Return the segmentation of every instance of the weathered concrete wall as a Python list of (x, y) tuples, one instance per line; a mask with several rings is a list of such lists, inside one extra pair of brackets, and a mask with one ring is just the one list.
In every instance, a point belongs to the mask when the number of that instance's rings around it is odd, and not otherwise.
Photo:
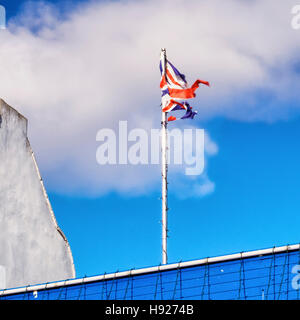
[[(66, 279), (75, 277), (75, 273), (72, 255), (67, 240), (59, 228), (56, 221), (27, 137), (27, 119), (21, 115), (2, 100), (0, 100), (0, 226), (0, 266), (2, 266), (2, 282), (9, 288)], [(5, 282), (3, 279), (5, 273)]]

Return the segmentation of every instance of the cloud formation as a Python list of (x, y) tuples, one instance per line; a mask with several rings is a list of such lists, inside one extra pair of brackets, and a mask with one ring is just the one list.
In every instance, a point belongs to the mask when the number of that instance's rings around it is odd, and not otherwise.
[[(78, 6), (63, 15), (55, 7), (43, 2), (30, 2), (23, 13), (9, 22), (8, 29), (0, 31), (0, 96), (26, 116), (29, 120), (29, 134), (49, 189), (61, 192), (72, 192), (97, 195), (110, 191), (127, 192), (146, 192), (158, 184), (160, 179), (159, 167), (131, 166), (113, 166), (103, 169), (96, 163), (95, 156), (97, 145), (95, 139), (97, 131), (102, 128), (111, 128), (117, 130), (118, 120), (128, 120), (131, 128), (160, 128), (160, 102), (158, 62), (161, 47), (166, 47), (170, 60), (186, 74), (190, 83), (198, 77), (211, 81), (212, 89), (200, 88), (193, 105), (199, 105), (202, 118), (207, 119), (217, 116), (223, 116), (243, 121), (274, 121), (288, 118), (299, 113), (300, 100), (299, 85), (300, 62), (299, 57), (300, 33), (291, 28), (291, 11), (294, 1), (287, 0), (275, 3), (271, 0), (253, 1), (230, 0), (226, 1), (172, 0), (127, 0), (123, 1), (90, 1), (82, 7)], [(195, 183), (196, 193), (203, 195), (213, 191), (214, 186), (205, 173)], [(216, 154), (218, 145), (212, 142), (206, 151)]]

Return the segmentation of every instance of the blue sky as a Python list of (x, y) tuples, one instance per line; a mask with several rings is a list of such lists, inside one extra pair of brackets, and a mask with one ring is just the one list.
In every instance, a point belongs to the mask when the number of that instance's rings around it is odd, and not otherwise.
[[(1, 5), (3, 5), (6, 9), (8, 19), (9, 18), (13, 17), (17, 14), (23, 9), (24, 3), (28, 2), (29, 1), (11, 0), (1, 0)], [(60, 8), (60, 10), (64, 9), (66, 10), (70, 9), (74, 5), (86, 2), (88, 0), (52, 0), (48, 2), (50, 2), (54, 4)], [(39, 2), (34, 0), (31, 2)]]
[[(205, 129), (218, 148), (217, 154), (208, 159), (206, 173), (215, 186), (214, 192), (204, 196), (183, 199), (177, 196), (176, 180), (170, 180), (169, 217), (169, 262), (183, 261), (243, 251), (295, 243), (299, 243), (300, 203), (300, 154), (299, 150), (300, 132), (300, 107), (298, 74), (293, 47), (289, 53), (274, 50), (285, 59), (279, 66), (274, 56), (261, 52), (260, 63), (265, 64), (269, 75), (293, 80), (293, 86), (281, 84), (285, 91), (264, 83), (265, 77), (258, 72), (260, 78), (256, 87), (248, 89), (240, 88), (253, 69), (249, 64), (241, 64), (236, 67), (246, 71), (237, 75), (239, 81), (228, 86), (226, 93), (218, 101), (215, 97), (226, 87), (212, 87), (203, 101), (211, 108), (200, 114), (194, 125)], [(55, 214), (59, 224), (69, 240), (75, 261), (77, 276), (91, 275), (159, 264), (161, 259), (161, 227), (159, 222), (161, 213), (159, 167), (153, 169), (150, 174), (157, 174), (158, 179), (149, 185), (145, 183), (146, 192), (138, 195), (133, 192), (121, 192), (114, 185), (106, 191), (95, 195), (94, 188), (92, 193), (81, 192), (88, 184), (79, 173), (81, 166), (74, 172), (68, 168), (78, 165), (76, 159), (63, 163), (62, 159), (50, 157), (52, 161), (63, 164), (58, 168), (47, 163), (47, 156), (56, 148), (51, 145), (49, 153), (47, 146), (41, 144), (36, 137), (42, 126), (34, 125), (37, 115), (27, 105), (41, 103), (41, 99), (36, 102), (25, 98), (15, 101), (33, 124), (31, 137)], [(6, 7), (9, 18), (13, 18), (23, 10), (22, 1), (0, 1)], [(57, 130), (66, 144), (59, 149), (70, 152), (81, 147), (77, 139), (63, 138), (63, 131)], [(207, 62), (206, 76), (212, 83), (217, 81), (218, 74), (223, 77), (221, 68), (210, 76), (209, 69), (214, 67)], [(159, 76), (157, 65), (148, 68), (153, 74), (153, 87), (158, 86)], [(82, 174), (87, 174), (94, 154), (86, 153), (85, 170)], [(113, 117), (112, 126), (125, 115), (112, 108)], [(68, 123), (68, 119), (63, 118), (70, 130), (81, 131), (76, 121)], [(74, 0), (61, 7), (64, 12), (73, 12), (72, 4), (79, 2)], [(63, 184), (63, 178), (80, 187), (76, 191)], [(292, 43), (299, 41), (300, 31), (291, 31)], [(93, 147), (91, 153), (95, 151), (94, 130), (87, 136)], [(12, 100), (13, 92), (7, 90), (2, 93)], [(127, 40), (120, 35), (116, 39), (117, 44)], [(87, 116), (86, 123), (93, 123), (98, 121)], [(231, 13), (229, 9), (223, 13), (230, 20)], [(116, 54), (115, 58), (123, 63), (121, 54)], [(180, 192), (189, 193), (189, 184)], [(60, 175), (63, 170), (70, 171), (69, 175)], [(176, 59), (181, 62), (180, 53), (176, 52)], [(153, 118), (159, 124), (159, 114)], [(287, 25), (290, 18), (287, 6)], [(112, 179), (119, 179), (112, 171)], [(51, 126), (51, 115), (47, 119)], [(244, 49), (241, 41), (240, 52)], [(50, 1), (57, 5), (60, 1)], [(159, 99), (159, 94), (151, 100)], [(80, 117), (86, 118), (84, 111)], [(241, 25), (241, 34), (245, 31)], [(83, 180), (81, 185), (76, 181)], [(235, 39), (239, 39), (238, 31)], [(242, 23), (237, 19), (236, 24)]]
[[(217, 119), (201, 125), (209, 129), (221, 149), (218, 154), (211, 162), (208, 171), (216, 186), (215, 192), (207, 197), (182, 200), (172, 196), (172, 182), (170, 182), (169, 221), (170, 236), (169, 243), (169, 260), (175, 262), (262, 248), (290, 244), (299, 242), (298, 225), (300, 221), (299, 211), (300, 181), (299, 163), (300, 153), (297, 147), (300, 136), (300, 118), (291, 121), (268, 124), (259, 123), (248, 124), (222, 119)], [(99, 271), (123, 269), (160, 264), (160, 217), (159, 184), (156, 191), (144, 197), (127, 197), (111, 194), (95, 199), (66, 197), (55, 194), (50, 195), (58, 219), (71, 243), (77, 267), (82, 272), (89, 269), (91, 274), (95, 274)]]

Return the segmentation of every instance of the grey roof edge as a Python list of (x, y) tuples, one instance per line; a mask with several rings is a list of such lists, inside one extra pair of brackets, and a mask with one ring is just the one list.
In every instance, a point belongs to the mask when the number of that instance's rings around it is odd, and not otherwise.
[(40, 182), (41, 186), (47, 206), (53, 222), (57, 231), (62, 238), (65, 243), (71, 262), (72, 276), (75, 277), (76, 275), (74, 260), (69, 242), (60, 227), (59, 227), (52, 207), (42, 178), (40, 172), (36, 159), (29, 140), (27, 136), (28, 120), (28, 119), (14, 108), (12, 107), (1, 98), (0, 99), (0, 116), (1, 114), (1, 110), (3, 106), (4, 106), (12, 111), (17, 114), (17, 116), (21, 118), (25, 121), (26, 125), (26, 139), (27, 147), (32, 157), (32, 158), (37, 175)]
[(6, 102), (6, 101), (1, 98), (0, 99), (0, 112), (1, 114), (1, 109), (2, 105), (4, 105), (8, 107), (16, 113), (17, 113), (17, 115), (21, 118), (23, 118), (26, 122), (27, 123), (28, 123), (28, 119), (14, 108), (10, 105), (7, 103)]

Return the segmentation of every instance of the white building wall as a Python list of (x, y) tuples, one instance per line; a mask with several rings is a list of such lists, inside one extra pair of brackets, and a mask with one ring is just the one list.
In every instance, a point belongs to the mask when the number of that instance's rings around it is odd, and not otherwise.
[(0, 265), (2, 269), (0, 287), (5, 283), (6, 288), (10, 288), (73, 278), (75, 273), (72, 255), (68, 242), (57, 224), (33, 155), (27, 136), (27, 119), (21, 115), (2, 100), (0, 100)]

